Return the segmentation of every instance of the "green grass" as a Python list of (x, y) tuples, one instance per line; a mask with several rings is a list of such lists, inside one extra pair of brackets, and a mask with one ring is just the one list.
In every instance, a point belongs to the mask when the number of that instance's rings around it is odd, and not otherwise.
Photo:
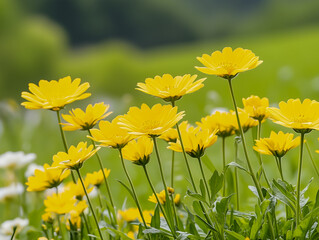
[[(184, 45), (170, 46), (144, 51), (140, 50), (121, 42), (111, 42), (68, 52), (63, 60), (59, 64), (58, 78), (69, 74), (73, 77), (80, 77), (84, 81), (90, 82), (92, 97), (87, 100), (75, 103), (65, 108), (65, 112), (72, 108), (103, 100), (111, 105), (113, 113), (108, 119), (125, 113), (131, 105), (139, 105), (144, 102), (150, 105), (161, 101), (156, 98), (149, 96), (134, 89), (137, 82), (143, 82), (146, 77), (152, 77), (166, 73), (174, 75), (197, 74), (201, 77), (207, 77), (204, 88), (193, 94), (183, 97), (177, 104), (181, 109), (186, 111), (185, 119), (193, 123), (210, 113), (213, 108), (220, 107), (232, 108), (227, 82), (214, 76), (206, 76), (198, 71), (193, 67), (201, 65), (195, 58), (205, 53), (210, 53), (216, 50), (221, 50), (224, 46), (241, 47), (250, 49), (265, 62), (255, 69), (240, 75), (233, 81), (236, 97), (241, 107), (241, 97), (247, 97), (253, 94), (263, 97), (268, 97), (272, 105), (276, 105), (279, 101), (291, 98), (307, 98), (316, 99), (319, 91), (319, 72), (318, 68), (319, 58), (319, 30), (315, 27), (288, 32), (279, 32), (264, 36), (244, 37), (222, 41), (208, 41)], [(21, 149), (27, 152), (34, 152), (38, 154), (37, 163), (50, 163), (54, 154), (64, 149), (59, 135), (55, 113), (48, 111), (25, 111), (19, 108), (5, 127), (5, 133), (2, 137), (1, 152)], [(110, 181), (111, 189), (116, 200), (116, 205), (119, 209), (124, 202), (126, 193), (124, 188), (115, 179), (126, 180), (120, 165), (118, 154), (114, 149), (101, 149), (100, 153), (106, 167), (111, 169)], [(127, 162), (128, 169), (136, 186), (143, 206), (148, 209), (154, 205), (146, 201), (151, 193), (141, 168)], [(185, 178), (186, 169), (181, 154), (177, 154), (176, 164), (176, 192), (184, 195), (186, 190), (190, 185)], [(313, 197), (319, 185), (319, 181), (305, 151), (305, 159), (303, 169), (302, 186), (306, 185), (310, 178), (315, 177), (308, 194)], [(285, 175), (292, 183), (296, 183), (296, 177), (298, 150), (294, 149), (283, 161)], [(246, 186), (252, 184), (251, 179), (240, 172), (241, 180), (241, 198), (245, 203), (244, 207), (248, 210), (252, 209), (253, 203), (256, 199)], [(216, 169), (221, 170), (221, 145), (219, 141), (206, 152)], [(148, 165), (157, 191), (163, 190), (154, 155)], [(170, 161), (170, 153), (163, 142), (160, 145), (166, 177), (169, 177)], [(278, 178), (280, 174), (276, 171), (275, 163), (271, 157), (265, 157), (266, 171), (270, 177)], [(67, 132), (68, 144), (75, 144), (79, 141), (86, 140), (86, 132)], [(289, 131), (273, 124), (269, 120), (264, 127), (263, 136), (269, 136), (270, 129)], [(84, 165), (83, 172), (98, 170), (96, 159), (92, 158)], [(228, 138), (227, 143), (227, 162), (233, 161), (233, 138)], [(314, 131), (309, 136), (309, 142), (312, 149), (316, 149), (318, 133)], [(191, 167), (196, 175), (195, 179), (199, 180), (200, 174), (197, 162), (190, 159)], [(35, 120), (26, 120), (26, 114), (31, 119), (39, 116), (39, 122), (31, 130), (30, 125)], [(254, 163), (254, 170), (258, 169), (257, 159), (250, 147), (250, 155)], [(251, 129), (246, 135), (252, 147)], [(127, 194), (127, 205), (134, 206)], [(0, 203), (0, 213), (5, 205)], [(12, 140), (8, 142), (9, 136), (14, 136)], [(210, 171), (206, 169), (207, 176)], [(244, 159), (241, 151), (241, 158)]]

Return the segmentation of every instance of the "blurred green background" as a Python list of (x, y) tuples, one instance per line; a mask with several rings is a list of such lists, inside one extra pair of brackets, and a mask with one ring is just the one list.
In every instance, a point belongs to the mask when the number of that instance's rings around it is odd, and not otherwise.
[[(194, 74), (208, 78), (205, 82), (205, 87), (195, 93), (184, 97), (178, 103), (180, 109), (186, 111), (186, 119), (194, 123), (217, 107), (232, 108), (226, 81), (213, 76), (205, 76), (193, 67), (201, 64), (196, 60), (197, 56), (219, 50), (226, 46), (249, 48), (265, 62), (256, 69), (242, 74), (234, 80), (234, 87), (238, 101), (253, 94), (263, 97), (268, 97), (272, 105), (276, 105), (279, 101), (291, 98), (309, 98), (318, 100), (319, 84), (319, 1), (305, 0), (246, 0), (242, 1), (232, 0), (220, 1), (198, 0), (106, 0), (0, 0), (0, 153), (21, 150), (38, 154), (37, 163), (50, 163), (53, 155), (63, 149), (54, 112), (40, 110), (36, 111), (26, 110), (21, 107), (20, 92), (28, 90), (28, 82), (38, 83), (40, 79), (53, 80), (69, 75), (73, 78), (78, 77), (92, 85), (89, 91), (93, 94), (89, 99), (66, 106), (64, 113), (75, 107), (84, 107), (88, 104), (103, 101), (111, 105), (112, 114), (108, 120), (119, 114), (124, 114), (130, 106), (145, 102), (151, 105), (160, 101), (134, 89), (137, 82), (143, 82), (145, 78), (168, 73), (173, 75)], [(115, 179), (124, 179), (116, 150), (103, 149), (99, 152), (103, 157), (105, 166), (112, 169), (110, 177), (111, 187), (117, 200), (117, 206), (121, 207), (124, 201), (123, 190)], [(146, 199), (151, 193), (139, 168), (127, 163), (141, 199)], [(188, 184), (185, 178), (185, 167), (182, 158), (178, 154), (176, 166), (177, 192), (184, 194)], [(298, 151), (294, 150), (284, 161), (285, 174), (291, 181), (296, 182), (296, 174)], [(319, 181), (305, 151), (306, 160), (304, 166), (303, 185), (313, 176), (314, 182), (308, 193), (312, 197), (319, 185)], [(254, 199), (246, 184), (252, 184), (249, 178), (242, 175), (241, 197), (245, 202), (247, 209), (251, 209)], [(208, 150), (207, 155), (217, 169), (221, 170), (221, 147), (219, 142)], [(86, 132), (67, 132), (68, 144), (76, 144), (81, 140), (85, 140)], [(156, 162), (152, 161), (149, 166), (158, 191), (162, 188), (159, 179)], [(278, 172), (274, 171), (275, 164), (272, 158), (265, 157), (266, 169), (271, 177), (279, 177)], [(227, 143), (227, 162), (234, 161), (233, 138), (228, 138)], [(170, 153), (164, 150), (166, 144), (160, 143), (165, 169), (170, 168)], [(312, 150), (318, 149), (317, 131), (308, 135)], [(270, 129), (283, 129), (267, 121), (262, 135), (269, 136)], [(86, 164), (83, 172), (97, 170), (96, 159), (90, 159), (91, 164)], [(198, 178), (200, 173), (195, 161), (192, 166)], [(142, 204), (147, 208), (154, 206), (145, 200)], [(7, 182), (1, 181), (0, 186), (6, 186)], [(127, 204), (132, 206), (131, 198)], [(255, 156), (252, 150), (250, 156)], [(0, 174), (5, 175), (3, 170)]]

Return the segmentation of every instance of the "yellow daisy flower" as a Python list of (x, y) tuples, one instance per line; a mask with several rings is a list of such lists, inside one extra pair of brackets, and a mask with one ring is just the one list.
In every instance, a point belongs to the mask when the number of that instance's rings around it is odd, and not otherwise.
[[(161, 204), (164, 204), (166, 201), (166, 197), (165, 190), (163, 190), (159, 193), (157, 193), (157, 196)], [(154, 194), (153, 193), (150, 197), (149, 195), (148, 201), (155, 203), (157, 203), (157, 200)], [(174, 202), (177, 206), (180, 202), (180, 194), (176, 194), (174, 198)]]
[[(217, 137), (216, 133), (218, 132), (218, 129), (216, 129), (212, 132), (211, 132), (207, 129), (202, 129), (198, 127), (194, 127), (189, 125), (188, 126), (187, 128), (180, 127), (182, 128), (180, 129), (184, 147), (186, 153), (190, 155), (191, 157), (195, 158), (199, 158), (204, 155), (204, 153), (205, 149), (212, 145), (217, 141)], [(174, 151), (178, 152), (182, 152), (182, 147), (179, 139), (175, 142), (177, 143), (172, 142), (168, 143), (171, 145), (168, 148)]]
[(201, 119), (201, 122), (196, 122), (196, 123), (200, 128), (205, 129), (209, 129), (211, 133), (218, 129), (218, 132), (215, 134), (222, 137), (227, 137), (233, 135), (235, 132), (234, 119), (233, 115), (229, 112), (223, 112), (217, 111), (212, 114), (213, 115), (207, 116)]
[[(238, 108), (238, 113), (240, 122), (244, 133), (248, 131), (249, 129), (258, 125), (258, 121), (250, 117), (248, 113), (242, 109)], [(231, 122), (232, 120), (232, 125), (234, 126), (235, 132), (238, 135), (240, 135), (236, 113), (235, 111), (230, 110), (230, 112), (232, 115)]]
[(159, 136), (175, 125), (178, 121), (182, 119), (184, 115), (184, 111), (177, 113), (177, 107), (173, 107), (170, 105), (166, 105), (156, 104), (151, 108), (145, 104), (142, 104), (141, 108), (135, 107), (131, 107), (128, 112), (128, 113), (123, 116), (118, 124), (124, 129), (126, 129), (130, 134), (139, 136), (143, 135), (147, 135), (151, 137)]
[(87, 146), (87, 142), (80, 142), (76, 147), (72, 145), (68, 150), (68, 152), (59, 152), (55, 155), (53, 156), (53, 160), (57, 166), (64, 169), (66, 168), (75, 170), (81, 168), (85, 160), (86, 160), (93, 156), (100, 148), (101, 147), (97, 147), (95, 150), (92, 144), (88, 148)]
[(294, 148), (300, 145), (300, 137), (295, 137), (297, 138), (293, 139), (294, 135), (289, 133), (284, 134), (281, 130), (277, 135), (274, 131), (272, 131), (269, 138), (261, 138), (260, 140), (256, 140), (255, 146), (253, 146), (253, 149), (261, 154), (272, 155), (279, 158), (282, 158), (289, 150)]
[(92, 94), (88, 93), (83, 93), (91, 86), (87, 82), (80, 85), (81, 80), (77, 77), (73, 82), (69, 76), (59, 79), (59, 81), (53, 80), (52, 81), (42, 80), (39, 81), (39, 86), (32, 83), (29, 84), (29, 89), (31, 93), (27, 92), (22, 92), (21, 97), (28, 101), (22, 103), (21, 105), (28, 109), (47, 109), (55, 111), (58, 111), (63, 108), (67, 104), (71, 103), (77, 100), (81, 100), (87, 98)]
[(75, 210), (71, 210), (69, 214), (68, 218), (66, 218), (66, 225), (65, 223), (67, 230), (71, 231), (69, 230), (77, 230), (81, 229), (81, 217)]
[(229, 47), (225, 47), (222, 52), (218, 51), (213, 52), (211, 55), (203, 54), (202, 57), (196, 57), (205, 67), (194, 67), (198, 70), (202, 72), (207, 74), (216, 75), (227, 79), (231, 79), (237, 75), (238, 73), (246, 71), (255, 68), (263, 62), (250, 50), (241, 48), (234, 49), (234, 51)]
[(171, 128), (166, 131), (166, 132), (159, 136), (159, 138), (165, 140), (167, 142), (176, 142), (176, 141), (178, 138), (178, 133), (176, 129), (175, 128)]
[(146, 78), (145, 83), (139, 83), (136, 85), (140, 88), (136, 88), (136, 89), (143, 92), (163, 99), (168, 102), (174, 102), (179, 99), (186, 94), (194, 92), (205, 86), (201, 83), (205, 80), (205, 78), (195, 81), (198, 75), (192, 75), (188, 74), (181, 76), (171, 77), (173, 76), (169, 74), (165, 74), (162, 76), (156, 76), (153, 78)]
[[(92, 173), (88, 173), (85, 178), (85, 182), (89, 184), (90, 185), (97, 186), (95, 187), (100, 187), (100, 186), (104, 181), (104, 177), (102, 171), (103, 170), (98, 170), (100, 171), (95, 171)], [(109, 175), (111, 170), (104, 168), (104, 172), (106, 179)]]
[(263, 121), (268, 118), (269, 114), (267, 111), (267, 109), (269, 106), (269, 102), (268, 98), (264, 97), (265, 98), (261, 98), (257, 96), (251, 95), (251, 96), (245, 99), (244, 97), (242, 100), (244, 106), (244, 110), (249, 114), (249, 116), (259, 121)]
[(59, 186), (62, 181), (69, 176), (70, 172), (69, 170), (65, 171), (63, 171), (65, 170), (60, 168), (56, 168), (54, 164), (51, 166), (47, 164), (44, 164), (44, 169), (43, 171), (38, 169), (35, 170), (34, 175), (35, 176), (31, 176), (28, 178), (28, 182), (26, 182), (27, 187), (28, 185), (27, 191), (43, 191), (47, 189)]
[(292, 129), (299, 133), (308, 133), (314, 129), (319, 131), (319, 102), (314, 100), (306, 99), (301, 103), (300, 99), (288, 99), (287, 103), (283, 101), (279, 103), (279, 109), (274, 107), (267, 108), (270, 115), (270, 118), (273, 122)]
[(98, 103), (93, 106), (90, 103), (87, 107), (85, 112), (81, 109), (80, 108), (72, 109), (72, 111), (69, 111), (69, 115), (67, 114), (62, 114), (63, 119), (68, 123), (62, 123), (63, 127), (63, 130), (67, 131), (84, 130), (88, 130), (94, 127), (98, 121), (99, 121), (105, 118), (111, 114), (113, 112), (107, 112), (109, 108), (109, 105), (105, 105), (102, 101), (101, 103)]
[(42, 221), (49, 223), (53, 223), (55, 218), (55, 214), (51, 212), (47, 212), (43, 214), (42, 215), (41, 217)]
[(47, 197), (48, 198), (44, 200), (44, 204), (46, 208), (45, 210), (46, 212), (50, 212), (58, 214), (65, 214), (70, 212), (74, 207), (76, 203), (76, 200), (72, 194), (69, 193), (71, 192), (62, 192), (58, 194), (53, 193), (55, 194), (52, 195)]
[(149, 137), (143, 136), (139, 138), (138, 137), (137, 141), (134, 140), (129, 142), (122, 150), (123, 158), (133, 162), (134, 164), (141, 165), (145, 165), (149, 162), (150, 156), (150, 155), (153, 151), (153, 147), (154, 145), (153, 141)]
[(92, 137), (88, 135), (88, 138), (100, 143), (100, 147), (101, 146), (116, 148), (123, 148), (127, 143), (133, 139), (134, 139), (134, 136), (130, 135), (127, 130), (123, 129), (118, 125), (119, 119), (123, 117), (124, 116), (116, 116), (118, 117), (114, 118), (112, 122), (104, 121), (100, 121), (99, 124), (99, 129), (91, 129), (91, 131)]
[[(118, 216), (119, 220), (123, 220), (127, 222), (132, 222), (137, 220), (142, 223), (142, 219), (140, 214), (138, 208), (128, 208), (130, 209), (122, 210), (118, 210)], [(154, 211), (150, 210), (144, 210), (142, 213), (146, 223), (147, 224), (149, 225), (151, 222), (152, 215), (154, 215)]]
[[(85, 193), (82, 185), (79, 179), (77, 182), (77, 183), (72, 182), (66, 183), (68, 184), (64, 187), (64, 191), (69, 193), (70, 195), (75, 196), (76, 199), (81, 200), (82, 200), (85, 195)], [(84, 183), (87, 193), (89, 193), (93, 191), (93, 187), (90, 187), (90, 186), (89, 182), (85, 181), (84, 182)]]

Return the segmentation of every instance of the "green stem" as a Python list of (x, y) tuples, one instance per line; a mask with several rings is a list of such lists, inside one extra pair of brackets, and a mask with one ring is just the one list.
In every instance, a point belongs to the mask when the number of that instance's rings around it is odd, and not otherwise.
[(16, 225), (13, 229), (13, 232), (10, 239), (13, 240), (16, 233), (17, 228)]
[[(68, 151), (68, 146), (64, 132), (62, 128), (61, 122), (60, 111), (59, 109), (57, 112), (56, 110), (58, 121), (58, 123), (62, 139), (62, 140), (66, 154)], [(71, 176), (74, 183), (76, 184), (75, 176), (74, 175), (72, 171), (71, 172)]]
[(301, 133), (300, 144), (300, 151), (299, 158), (298, 169), (297, 186), (297, 191), (296, 208), (296, 228), (299, 224), (300, 220), (300, 192), (301, 178), (302, 160), (303, 150), (304, 138), (304, 134), (306, 133)]
[[(196, 186), (193, 178), (192, 173), (190, 169), (189, 163), (186, 155), (186, 151), (185, 151), (182, 138), (181, 133), (179, 127), (178, 123), (177, 125), (176, 123), (176, 127), (178, 134), (182, 149), (183, 156), (186, 164), (189, 175), (191, 182), (192, 185), (195, 192), (197, 192)], [(172, 106), (175, 107), (175, 102), (172, 102)]]
[(222, 150), (223, 166), (223, 171), (224, 175), (223, 179), (224, 177), (223, 182), (223, 189), (222, 193), (223, 195), (221, 196), (225, 197), (226, 193), (226, 163), (225, 148), (225, 137), (222, 137)]
[(96, 224), (100, 237), (102, 240), (104, 239), (101, 231), (99, 225), (97, 218), (95, 213), (91, 202), (86, 189), (82, 178), (80, 173), (79, 169), (76, 169), (76, 171), (80, 180), (81, 183), (84, 191), (87, 198), (88, 204), (89, 202), (90, 209), (94, 218)]
[[(238, 175), (238, 170), (236, 167), (234, 171), (235, 173), (235, 183), (236, 199), (236, 208), (238, 212), (240, 208), (239, 194), (239, 190)], [(238, 160), (238, 144), (236, 138), (235, 140), (235, 160), (236, 164)]]
[(120, 157), (122, 165), (123, 168), (132, 190), (134, 196), (133, 197), (134, 200), (137, 206), (142, 220), (145, 228), (147, 229), (148, 227), (145, 221), (141, 207), (139, 202), (137, 196), (134, 186), (127, 170), (125, 165), (122, 153), (122, 149), (120, 147), (119, 149)]
[(315, 170), (318, 177), (319, 177), (319, 172), (317, 167), (312, 156), (308, 142), (306, 141), (305, 143), (309, 157), (310, 157), (312, 164)]
[[(170, 222), (158, 197), (154, 187), (150, 179), (147, 169), (145, 165), (143, 165), (144, 172), (148, 181), (149, 184), (155, 197), (157, 201), (158, 206), (159, 206), (162, 213), (172, 233), (174, 237), (175, 240), (176, 238), (175, 231), (173, 227), (171, 226), (171, 222)], [(170, 198), (165, 198), (168, 199)], [(166, 196), (168, 196), (167, 194)]]
[[(269, 188), (271, 189), (271, 186), (265, 171), (264, 168), (262, 160), (262, 157), (260, 153), (259, 152), (257, 153), (258, 157), (259, 164), (260, 166), (262, 171), (262, 175), (263, 175), (265, 180), (268, 187)], [(261, 136), (261, 122), (259, 119), (257, 129), (257, 140), (259, 140)]]
[[(115, 211), (115, 207), (112, 196), (109, 185), (107, 179), (107, 178), (104, 171), (104, 167), (102, 161), (98, 152), (96, 152), (96, 156), (98, 160), (103, 176), (107, 191), (112, 208), (112, 212), (113, 218), (112, 223), (114, 220), (114, 222), (116, 226), (117, 222)], [(96, 148), (96, 147), (95, 143), (91, 138), (91, 141), (94, 147), (95, 150)], [(88, 132), (91, 137), (92, 137), (92, 135), (90, 130), (89, 128)]]
[(207, 192), (208, 196), (209, 202), (211, 201), (211, 197), (209, 189), (205, 175), (203, 169), (200, 157), (198, 157), (198, 160), (201, 172), (204, 182)]
[[(84, 220), (85, 226), (87, 230), (87, 234), (91, 233), (90, 232), (90, 230), (87, 219), (84, 213), (81, 213), (81, 215)], [(88, 239), (93, 239), (91, 237)]]
[(171, 187), (174, 188), (174, 163), (175, 157), (175, 153), (172, 149), (172, 161), (171, 165), (172, 163), (171, 168)]
[[(232, 86), (231, 78), (228, 79), (229, 87), (233, 103), (235, 110), (237, 121), (241, 138), (244, 151), (244, 153), (249, 170), (251, 176), (259, 196), (260, 200), (263, 201), (264, 199), (261, 188), (257, 179), (255, 175), (249, 159), (248, 153), (247, 151), (245, 138), (241, 124), (239, 118), (239, 116), (236, 102)], [(270, 215), (268, 213), (267, 215), (267, 219), (270, 227), (271, 233), (271, 238), (274, 240), (275, 240), (275, 235), (273, 226)]]
[(281, 157), (276, 157), (277, 164), (278, 166), (278, 170), (279, 170), (282, 181), (284, 181), (283, 173), (282, 168)]
[[(60, 215), (58, 214), (56, 215), (57, 217), (59, 228), (59, 232), (61, 236), (62, 239), (64, 240), (65, 238), (64, 239), (64, 234), (62, 230), (62, 225), (60, 219)], [(54, 188), (56, 189), (56, 195), (58, 195), (59, 194), (58, 187)]]

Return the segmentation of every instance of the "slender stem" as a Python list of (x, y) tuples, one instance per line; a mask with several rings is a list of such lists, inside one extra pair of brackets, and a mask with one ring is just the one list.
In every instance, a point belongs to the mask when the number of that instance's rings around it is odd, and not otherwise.
[[(235, 175), (235, 183), (236, 199), (236, 208), (238, 212), (240, 208), (239, 194), (239, 190), (238, 175), (238, 169), (236, 168), (234, 169)], [(238, 143), (236, 139), (235, 140), (235, 162), (239, 161), (238, 160)]]
[(305, 143), (309, 157), (310, 157), (312, 163), (318, 177), (319, 177), (319, 172), (317, 167), (312, 156), (308, 142), (305, 142)]
[(174, 187), (174, 163), (175, 157), (175, 153), (172, 149), (172, 161), (171, 165), (172, 163), (171, 168), (171, 184), (170, 184), (173, 189)]
[(300, 144), (300, 151), (298, 167), (297, 187), (297, 191), (296, 208), (296, 228), (299, 225), (300, 219), (301, 218), (300, 213), (300, 192), (301, 178), (302, 160), (304, 140), (304, 134), (306, 133), (301, 133)]
[(280, 173), (281, 178), (284, 182), (284, 180), (283, 174), (282, 167), (281, 157), (277, 157), (278, 164), (278, 168)]
[[(89, 234), (90, 230), (87, 219), (84, 213), (81, 213), (81, 215), (84, 220), (85, 225), (87, 230), (87, 234)], [(91, 236), (90, 239), (92, 239)]]
[(223, 195), (221, 196), (225, 197), (226, 193), (226, 163), (225, 148), (225, 137), (222, 137), (222, 150), (223, 166), (223, 171), (224, 175), (223, 179), (224, 177), (223, 182), (223, 189), (222, 193)]
[(154, 195), (157, 201), (158, 206), (159, 206), (162, 213), (172, 233), (174, 237), (175, 240), (176, 238), (175, 231), (173, 227), (172, 227), (170, 222), (158, 197), (154, 187), (150, 179), (147, 169), (145, 165), (143, 165), (144, 172), (151, 188)]
[[(228, 79), (229, 87), (233, 103), (235, 110), (237, 121), (241, 138), (245, 156), (246, 160), (249, 170), (251, 176), (258, 193), (258, 195), (261, 201), (265, 200), (264, 199), (262, 192), (261, 187), (255, 175), (249, 159), (248, 153), (247, 151), (245, 138), (241, 124), (239, 118), (239, 116), (236, 102), (232, 86), (231, 78)], [(270, 227), (271, 233), (271, 237), (273, 240), (275, 239), (275, 235), (273, 226), (270, 215), (268, 213), (267, 215), (267, 219)]]
[[(262, 171), (262, 175), (263, 175), (265, 180), (268, 187), (269, 188), (271, 189), (271, 186), (265, 171), (264, 168), (262, 160), (262, 157), (260, 153), (258, 151), (257, 153), (259, 164), (260, 166)], [(257, 139), (258, 141), (261, 137), (261, 128), (262, 124), (260, 120), (258, 121), (257, 132)]]
[(148, 227), (145, 221), (141, 207), (139, 202), (137, 196), (134, 186), (127, 170), (125, 165), (122, 153), (122, 149), (120, 147), (119, 149), (120, 157), (122, 165), (123, 168), (132, 190), (134, 197), (133, 197), (135, 202), (137, 206), (142, 220), (145, 228), (147, 229)]
[(173, 207), (173, 211), (175, 218), (175, 226), (178, 226), (178, 224), (179, 226), (177, 213), (174, 200), (174, 194), (173, 192), (170, 196), (170, 199)]
[[(60, 111), (59, 109), (57, 112), (56, 110), (57, 115), (58, 123), (62, 139), (62, 140), (66, 154), (68, 151), (68, 146), (64, 132), (62, 128), (61, 122)], [(72, 171), (71, 172), (71, 176), (74, 183), (76, 183), (76, 180), (74, 175)]]
[[(111, 205), (113, 209), (112, 213), (113, 217), (112, 223), (114, 220), (114, 222), (116, 226), (117, 222), (115, 211), (115, 207), (112, 196), (109, 185), (107, 179), (107, 178), (104, 171), (104, 167), (102, 161), (98, 152), (96, 152), (96, 156), (98, 160), (103, 176), (107, 191)], [(94, 147), (94, 150), (96, 147), (95, 142), (91, 139), (91, 141)], [(89, 128), (88, 132), (91, 137), (92, 137), (92, 135), (90, 130)]]
[[(178, 123), (177, 125), (176, 123), (176, 127), (178, 134), (182, 149), (183, 155), (187, 168), (191, 182), (192, 185), (195, 192), (197, 192), (196, 186), (193, 178), (192, 173), (190, 169), (189, 163), (187, 157), (184, 147), (182, 138), (181, 133), (179, 127)], [(172, 102), (172, 106), (174, 107), (175, 106), (175, 102)]]
[(155, 149), (158, 162), (160, 173), (163, 184), (165, 190), (166, 196), (169, 196), (167, 187), (164, 176), (162, 166), (160, 157), (157, 144), (156, 138), (155, 136), (151, 137), (153, 138), (154, 146)]
[(16, 233), (17, 228), (16, 225), (13, 229), (13, 232), (10, 239), (13, 240)]
[(211, 197), (209, 189), (205, 175), (203, 169), (200, 157), (198, 157), (198, 160), (201, 172), (204, 182), (207, 192), (209, 200), (210, 203)]
[(104, 239), (101, 231), (99, 225), (97, 218), (95, 213), (91, 202), (86, 189), (82, 178), (80, 173), (79, 169), (76, 169), (76, 171), (80, 180), (81, 183), (86, 196), (93, 216), (99, 233), (100, 237), (102, 240)]

